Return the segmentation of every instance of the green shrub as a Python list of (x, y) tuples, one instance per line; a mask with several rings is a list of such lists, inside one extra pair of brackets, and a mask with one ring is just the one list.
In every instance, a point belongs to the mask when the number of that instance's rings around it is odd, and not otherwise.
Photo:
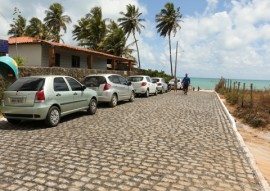
[(234, 105), (238, 103), (239, 95), (235, 92), (230, 92), (225, 95), (226, 99), (230, 104)]

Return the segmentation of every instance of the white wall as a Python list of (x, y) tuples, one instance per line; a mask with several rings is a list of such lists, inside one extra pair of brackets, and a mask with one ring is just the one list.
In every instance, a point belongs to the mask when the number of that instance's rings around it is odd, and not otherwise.
[[(27, 66), (41, 66), (41, 60), (42, 56), (41, 45), (39, 44), (18, 44), (17, 47), (18, 56), (19, 56), (23, 57), (24, 65)], [(10, 57), (16, 57), (17, 55), (16, 50), (16, 46), (15, 44), (13, 45), (9, 45), (9, 53), (8, 53)]]

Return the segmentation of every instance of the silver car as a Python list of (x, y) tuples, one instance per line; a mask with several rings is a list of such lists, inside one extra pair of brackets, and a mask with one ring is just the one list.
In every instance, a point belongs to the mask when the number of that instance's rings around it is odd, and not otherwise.
[(29, 77), (24, 77), (17, 80), (4, 92), (2, 102), (2, 112), (7, 121), (14, 124), (18, 123), (22, 120), (44, 120), (50, 126), (57, 126), (61, 117), (78, 111), (86, 110), (88, 114), (95, 115), (97, 108), (97, 94), (94, 90), (89, 89), (73, 78), (68, 76), (33, 76)]
[(159, 93), (163, 94), (164, 92), (168, 92), (168, 85), (163, 78), (159, 77), (152, 77), (151, 80), (152, 78), (152, 82), (157, 84), (157, 89)]
[(117, 105), (118, 101), (127, 100), (131, 102), (133, 102), (135, 98), (135, 93), (133, 87), (132, 87), (130, 82), (128, 82), (125, 78), (120, 75), (114, 74), (92, 74), (94, 75), (89, 75), (84, 78), (83, 83), (87, 87), (92, 89), (96, 91), (98, 95), (98, 101), (101, 102), (108, 102), (111, 107), (115, 107)]

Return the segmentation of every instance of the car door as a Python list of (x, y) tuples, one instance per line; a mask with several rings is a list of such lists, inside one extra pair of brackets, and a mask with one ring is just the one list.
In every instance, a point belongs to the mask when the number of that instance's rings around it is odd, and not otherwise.
[(118, 75), (111, 75), (107, 78), (112, 82), (111, 84), (111, 88), (112, 88), (114, 92), (116, 92), (118, 96), (118, 100), (122, 100), (123, 98), (123, 92), (122, 87), (120, 83), (120, 81), (118, 77)]
[(63, 77), (55, 77), (53, 81), (53, 86), (55, 95), (54, 97), (57, 103), (60, 105), (61, 109), (61, 113), (64, 113), (69, 111), (73, 109), (73, 94), (71, 90), (68, 86), (66, 82)]
[(128, 81), (123, 77), (122, 76), (118, 76), (120, 82), (122, 95), (123, 99), (127, 99), (130, 98), (131, 94), (131, 90), (129, 84), (128, 86)]
[(154, 93), (155, 91), (154, 82), (153, 84), (150, 78), (151, 77), (146, 77), (147, 82), (149, 87), (149, 93)]
[(76, 109), (82, 108), (87, 106), (88, 104), (88, 99), (85, 94), (84, 91), (82, 84), (80, 83), (76, 80), (70, 77), (65, 77), (68, 83), (71, 88), (71, 89), (73, 96), (73, 108)]

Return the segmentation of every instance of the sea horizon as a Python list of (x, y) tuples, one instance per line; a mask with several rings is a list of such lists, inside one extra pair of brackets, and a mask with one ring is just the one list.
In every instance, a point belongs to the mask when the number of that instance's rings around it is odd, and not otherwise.
[[(240, 82), (240, 89), (244, 88), (243, 87), (243, 83), (245, 83), (245, 87), (246, 89), (250, 89), (250, 85), (253, 84), (253, 89), (256, 90), (270, 90), (270, 80), (266, 80), (250, 79), (231, 79), (223, 78), (226, 80), (232, 80), (232, 88), (234, 82)], [(192, 87), (194, 87), (197, 91), (198, 87), (202, 90), (214, 90), (216, 85), (217, 84), (218, 84), (221, 78), (215, 78), (209, 77), (211, 78), (195, 77), (190, 77)], [(182, 80), (184, 78), (182, 77), (178, 77)]]

